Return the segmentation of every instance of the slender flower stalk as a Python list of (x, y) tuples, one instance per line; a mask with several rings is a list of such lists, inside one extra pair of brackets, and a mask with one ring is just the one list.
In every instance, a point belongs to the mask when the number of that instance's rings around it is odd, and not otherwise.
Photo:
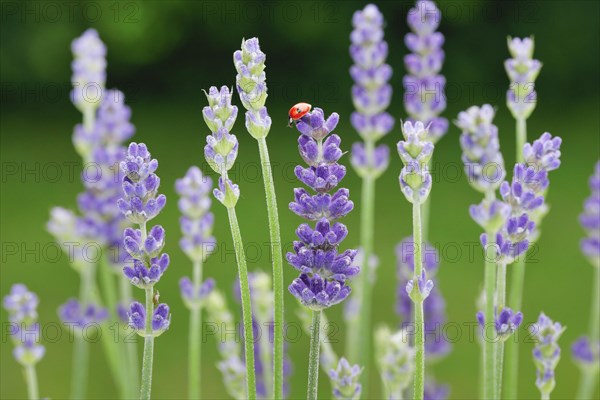
[[(404, 105), (409, 117), (408, 120), (413, 122), (420, 121), (429, 128), (427, 140), (434, 144), (445, 135), (448, 129), (448, 119), (439, 116), (446, 108), (445, 86), (446, 80), (440, 73), (445, 58), (445, 54), (442, 48), (445, 39), (442, 33), (436, 31), (441, 21), (441, 13), (434, 1), (424, 0), (418, 0), (414, 7), (410, 9), (407, 15), (407, 21), (411, 31), (405, 35), (405, 44), (411, 52), (404, 57), (404, 63), (408, 73), (403, 79), (404, 92)], [(429, 222), (430, 197), (422, 205), (423, 237), (427, 241)]]
[[(537, 94), (534, 83), (542, 67), (542, 63), (533, 58), (534, 42), (533, 37), (521, 39), (508, 37), (507, 42), (511, 58), (504, 61), (505, 69), (510, 80), (510, 85), (507, 94), (507, 105), (516, 122), (516, 163), (524, 163), (525, 159), (522, 151), (527, 141), (527, 130), (526, 121), (535, 109), (537, 101)], [(518, 343), (510, 340), (507, 344), (507, 374), (504, 388), (507, 398), (516, 398), (518, 381)], [(521, 309), (525, 274), (525, 258), (516, 261), (512, 267), (509, 298), (508, 303), (514, 309)]]
[(584, 202), (584, 210), (580, 217), (580, 223), (588, 235), (581, 242), (581, 248), (582, 252), (592, 265), (593, 269), (592, 297), (589, 332), (587, 336), (582, 336), (571, 346), (573, 359), (580, 368), (582, 374), (578, 392), (577, 399), (591, 399), (598, 384), (598, 372), (600, 368), (600, 263), (600, 160), (595, 165), (594, 173), (588, 182), (592, 193)]
[(176, 181), (175, 188), (180, 197), (178, 204), (181, 213), (180, 224), (183, 236), (180, 242), (180, 247), (192, 262), (193, 266), (192, 279), (185, 277), (180, 280), (180, 287), (183, 300), (190, 313), (188, 375), (188, 398), (193, 399), (201, 398), (201, 312), (205, 298), (208, 296), (214, 286), (214, 282), (211, 278), (203, 281), (203, 264), (214, 249), (216, 244), (212, 232), (214, 221), (214, 216), (210, 211), (211, 201), (209, 194), (212, 188), (212, 179), (204, 176), (198, 167), (193, 166), (189, 168), (185, 176)]
[(270, 247), (273, 267), (274, 323), (274, 372), (272, 393), (275, 398), (283, 398), (283, 354), (284, 350), (283, 335), (284, 292), (283, 277), (283, 264), (280, 229), (276, 197), (269, 154), (266, 139), (271, 126), (271, 119), (268, 114), (265, 104), (267, 96), (267, 89), (264, 70), (266, 55), (261, 51), (257, 37), (247, 40), (243, 40), (241, 48), (234, 53), (234, 63), (237, 71), (236, 82), (236, 87), (243, 105), (246, 109), (246, 127), (251, 136), (257, 140), (258, 144), (265, 190), (269, 223)]
[(554, 371), (560, 359), (561, 348), (558, 345), (558, 340), (566, 328), (557, 322), (554, 322), (543, 313), (541, 313), (537, 322), (530, 327), (531, 332), (537, 343), (533, 350), (533, 357), (537, 375), (536, 384), (541, 394), (541, 399), (546, 400), (550, 399), (550, 395), (556, 386)]
[[(510, 213), (510, 207), (500, 201), (496, 201), (496, 191), (504, 178), (505, 174), (504, 162), (499, 146), (497, 127), (493, 124), (494, 110), (491, 106), (486, 104), (480, 107), (474, 106), (459, 114), (455, 123), (462, 131), (460, 138), (460, 144), (463, 151), (462, 157), (469, 184), (484, 195), (483, 201), (478, 206), (471, 206), (470, 211), (471, 217), (484, 229), (489, 240), (484, 255), (485, 264), (484, 269), (484, 300), (485, 307), (484, 316), (487, 321), (492, 321), (494, 317), (494, 301), (496, 285), (496, 273), (495, 240), (497, 233), (505, 223)], [(497, 380), (494, 343), (495, 339), (495, 332), (489, 337), (485, 328), (482, 332), (483, 352), (483, 391), (485, 398), (493, 399), (497, 385)]]
[(348, 199), (349, 191), (344, 188), (338, 189), (332, 196), (330, 192), (337, 186), (345, 176), (346, 168), (338, 163), (343, 153), (340, 147), (341, 140), (338, 135), (329, 133), (337, 126), (339, 118), (338, 113), (333, 113), (325, 120), (323, 110), (315, 108), (297, 122), (296, 127), (301, 134), (298, 140), (300, 155), (309, 167), (296, 166), (295, 174), (299, 181), (310, 187), (317, 194), (311, 195), (303, 188), (295, 189), (295, 200), (288, 205), (295, 214), (315, 223), (314, 229), (308, 224), (301, 224), (296, 231), (299, 240), (294, 242), (294, 251), (287, 253), (287, 260), (291, 266), (300, 271), (300, 276), (294, 280), (288, 290), (306, 307), (312, 311), (311, 340), (309, 359), (309, 374), (307, 398), (313, 400), (317, 398), (321, 323), (322, 310), (339, 303), (347, 298), (351, 290), (346, 281), (359, 274), (360, 268), (353, 265), (357, 250), (348, 250), (338, 254), (338, 247), (348, 234), (347, 226), (336, 220), (348, 214), (353, 209), (353, 203)]
[(9, 333), (11, 340), (14, 344), (13, 355), (17, 362), (22, 366), (27, 387), (27, 396), (29, 400), (35, 400), (39, 399), (38, 381), (36, 371), (36, 365), (43, 357), (45, 353), (45, 347), (41, 344), (40, 327), (37, 321), (37, 307), (39, 303), (38, 296), (34, 293), (29, 291), (24, 284), (15, 284), (11, 287), (11, 291), (3, 298), (3, 305), (9, 315)]
[[(353, 102), (356, 109), (351, 116), (351, 123), (364, 142), (355, 142), (352, 147), (351, 163), (357, 173), (362, 179), (361, 235), (360, 240), (361, 249), (365, 262), (371, 259), (373, 252), (375, 216), (375, 180), (384, 173), (389, 163), (389, 147), (383, 144), (376, 147), (376, 142), (391, 131), (394, 125), (394, 118), (385, 111), (391, 102), (392, 89), (388, 82), (392, 74), (392, 69), (386, 62), (388, 50), (387, 42), (383, 40), (383, 16), (375, 4), (370, 4), (354, 13), (352, 21), (354, 29), (351, 34), (350, 54), (354, 62), (350, 69), (350, 73), (355, 83), (352, 89)], [(345, 313), (353, 318), (346, 320), (349, 336), (346, 349), (349, 359), (368, 367), (371, 342), (371, 290), (375, 282), (375, 275), (367, 272), (359, 278), (352, 304), (346, 302), (346, 307), (357, 307), (356, 313)], [(368, 388), (365, 378), (363, 388), (366, 394)]]
[(393, 334), (387, 327), (379, 327), (375, 333), (375, 356), (385, 391), (386, 398), (400, 400), (404, 398), (404, 392), (408, 388), (414, 377), (415, 361), (415, 349), (410, 344), (408, 333), (404, 328)]
[(415, 399), (423, 399), (425, 383), (424, 379), (425, 369), (425, 333), (423, 303), (433, 288), (433, 281), (427, 278), (427, 274), (422, 262), (423, 245), (422, 234), (421, 206), (428, 196), (432, 185), (432, 178), (429, 172), (428, 163), (433, 153), (434, 147), (433, 143), (427, 141), (428, 132), (422, 122), (418, 121), (413, 125), (410, 121), (406, 121), (401, 129), (405, 140), (398, 142), (398, 152), (404, 165), (399, 178), (401, 189), (407, 200), (413, 204), (414, 269), (412, 280), (409, 280), (406, 286), (406, 290), (414, 305), (415, 339), (415, 362), (414, 395)]
[(137, 302), (131, 303), (129, 313), (129, 324), (140, 336), (144, 337), (144, 346), (140, 392), (140, 399), (150, 399), (151, 395), (153, 364), (154, 338), (160, 335), (169, 328), (170, 322), (169, 306), (163, 303), (158, 304), (158, 291), (155, 296), (154, 286), (159, 281), (169, 265), (169, 255), (162, 252), (165, 242), (165, 232), (161, 225), (155, 225), (147, 232), (147, 223), (158, 215), (166, 204), (166, 195), (158, 194), (160, 179), (155, 173), (158, 167), (158, 161), (152, 158), (145, 144), (130, 143), (125, 160), (120, 163), (120, 169), (124, 176), (122, 184), (124, 195), (117, 203), (124, 216), (132, 223), (138, 225), (139, 229), (128, 228), (124, 230), (123, 244), (132, 261), (131, 265), (126, 265), (122, 271), (131, 284), (145, 291), (145, 306)]
[(254, 342), (252, 324), (252, 314), (250, 293), (246, 260), (241, 234), (235, 208), (240, 195), (239, 186), (231, 181), (228, 176), (228, 171), (233, 167), (238, 151), (238, 142), (236, 136), (230, 133), (237, 116), (237, 107), (231, 105), (232, 92), (224, 85), (219, 91), (216, 87), (211, 87), (206, 95), (209, 105), (203, 108), (203, 117), (211, 132), (206, 139), (207, 143), (204, 149), (205, 158), (212, 169), (220, 175), (218, 185), (213, 191), (215, 197), (227, 210), (237, 260), (241, 294), (244, 331), (246, 370), (246, 396), (250, 399), (256, 399), (256, 383), (254, 353)]

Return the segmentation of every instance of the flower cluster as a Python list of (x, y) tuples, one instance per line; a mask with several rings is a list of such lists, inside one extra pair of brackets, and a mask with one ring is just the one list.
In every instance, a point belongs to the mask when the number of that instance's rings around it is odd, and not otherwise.
[(536, 385), (543, 395), (549, 396), (555, 386), (555, 382), (554, 371), (560, 359), (560, 355), (561, 351), (558, 345), (558, 340), (566, 328), (557, 322), (554, 322), (543, 313), (541, 313), (537, 322), (530, 327), (533, 336), (537, 343), (533, 350), (533, 357), (537, 372)]
[(480, 107), (473, 106), (458, 114), (456, 124), (462, 131), (460, 138), (460, 144), (463, 152), (462, 157), (469, 184), (482, 193), (494, 192), (500, 185), (505, 176), (504, 160), (500, 151), (498, 136), (498, 128), (492, 123), (495, 112), (491, 105), (486, 104)]
[(263, 138), (268, 135), (271, 125), (271, 119), (268, 114), (265, 104), (267, 96), (266, 75), (264, 71), (266, 56), (260, 49), (258, 38), (250, 38), (252, 39), (242, 41), (241, 50), (234, 51), (234, 64), (237, 72), (236, 79), (236, 88), (246, 112), (246, 127), (249, 133), (256, 139)]
[(352, 22), (354, 29), (351, 34), (350, 54), (354, 62), (350, 69), (350, 74), (355, 83), (352, 89), (352, 97), (356, 111), (351, 114), (351, 123), (363, 140), (368, 144), (357, 142), (353, 144), (351, 161), (354, 168), (361, 177), (370, 176), (379, 177), (386, 169), (389, 162), (389, 149), (387, 145), (373, 146), (375, 142), (390, 132), (394, 125), (394, 118), (385, 111), (390, 104), (392, 89), (388, 82), (392, 75), (392, 68), (385, 62), (388, 54), (388, 45), (383, 39), (383, 16), (375, 4), (368, 4), (365, 8), (354, 13)]
[(508, 37), (508, 47), (512, 58), (505, 60), (505, 68), (511, 82), (507, 95), (507, 105), (512, 114), (515, 119), (527, 119), (531, 114), (535, 108), (537, 100), (534, 84), (542, 66), (541, 62), (533, 58), (534, 44), (533, 37), (521, 39)]
[[(440, 332), (446, 321), (446, 303), (438, 286), (435, 277), (439, 264), (439, 254), (429, 243), (425, 243), (422, 250), (423, 260), (423, 271), (429, 279), (430, 284), (418, 282), (423, 287), (424, 307), (425, 350), (428, 361), (441, 358), (450, 351), (450, 344)], [(413, 238), (409, 237), (402, 240), (396, 247), (398, 287), (397, 294), (396, 312), (402, 319), (402, 326), (408, 327), (414, 325), (414, 307), (409, 294), (412, 289), (414, 269), (414, 257), (415, 251)]]
[(591, 195), (585, 200), (583, 213), (580, 216), (580, 222), (588, 236), (581, 241), (581, 249), (584, 254), (596, 268), (600, 268), (600, 161), (598, 161), (595, 166), (594, 174), (590, 177), (589, 184), (591, 191)]
[(405, 107), (412, 122), (421, 121), (429, 128), (426, 139), (435, 144), (448, 130), (448, 120), (438, 116), (446, 109), (446, 98), (444, 94), (445, 80), (444, 76), (439, 74), (443, 64), (445, 55), (441, 47), (444, 42), (444, 35), (436, 30), (441, 20), (441, 13), (433, 1), (425, 0), (418, 0), (415, 7), (409, 10), (407, 17), (408, 24), (412, 31), (405, 36), (405, 44), (412, 53), (405, 56), (404, 61), (408, 74), (403, 79), (403, 85), (405, 90), (404, 101)]
[[(516, 331), (523, 321), (523, 316), (521, 312), (515, 312), (511, 309), (506, 307), (507, 308), (502, 308), (499, 315), (495, 309), (494, 324), (494, 329), (498, 338), (503, 341), (505, 341)], [(479, 325), (482, 329), (486, 328), (485, 316), (483, 312), (479, 311), (477, 314), (477, 318)]]
[(389, 398), (403, 398), (402, 393), (410, 384), (413, 378), (415, 365), (414, 359), (415, 355), (415, 349), (410, 346), (409, 336), (407, 331), (403, 329), (393, 334), (387, 327), (379, 327), (375, 334), (375, 357), (381, 376), (383, 382), (390, 395)]
[[(215, 248), (216, 243), (212, 233), (214, 221), (214, 216), (210, 211), (211, 201), (209, 194), (212, 188), (212, 180), (208, 177), (204, 176), (198, 167), (193, 166), (189, 168), (185, 176), (176, 181), (175, 188), (180, 197), (178, 204), (180, 210), (183, 215), (180, 219), (180, 224), (183, 236), (180, 242), (180, 247), (189, 258), (195, 263), (203, 263)], [(209, 279), (196, 286), (189, 277), (183, 277), (180, 281), (180, 289), (185, 303), (188, 308), (198, 308), (214, 287), (214, 280)]]
[(353, 207), (353, 203), (348, 200), (348, 189), (338, 189), (334, 195), (328, 194), (341, 182), (347, 170), (337, 162), (343, 154), (339, 146), (341, 141), (340, 137), (329, 133), (336, 127), (339, 117), (335, 112), (325, 120), (323, 112), (320, 108), (315, 108), (295, 125), (301, 134), (298, 140), (300, 154), (309, 167), (296, 166), (295, 173), (297, 178), (317, 193), (311, 196), (305, 189), (295, 189), (295, 202), (290, 203), (290, 209), (298, 215), (315, 222), (314, 229), (306, 224), (300, 225), (296, 232), (300, 240), (294, 242), (294, 251), (287, 254), (287, 261), (302, 274), (289, 286), (290, 292), (306, 307), (316, 310), (324, 309), (340, 302), (347, 298), (351, 290), (346, 284), (346, 280), (357, 275), (360, 268), (352, 265), (357, 250), (348, 250), (338, 254), (338, 246), (347, 234), (347, 227), (335, 220), (347, 214)]
[[(123, 268), (123, 273), (134, 286), (150, 291), (160, 279), (170, 263), (168, 254), (162, 252), (165, 242), (165, 232), (161, 225), (153, 226), (147, 234), (146, 223), (158, 215), (166, 203), (166, 196), (158, 193), (160, 179), (155, 173), (158, 167), (158, 161), (152, 158), (145, 144), (130, 143), (125, 160), (119, 164), (124, 177), (122, 182), (124, 197), (118, 200), (118, 205), (124, 216), (131, 222), (139, 225), (141, 229), (125, 228), (123, 242), (125, 249), (132, 258), (132, 265), (128, 265)], [(142, 304), (135, 302), (130, 305), (129, 318), (129, 325), (141, 335), (158, 336), (169, 327), (169, 307), (165, 304), (159, 304), (154, 311), (151, 325), (152, 331), (143, 330), (146, 312)]]
[(434, 147), (433, 143), (428, 140), (428, 130), (420, 120), (413, 125), (409, 120), (402, 125), (402, 132), (405, 140), (398, 142), (397, 147), (400, 157), (404, 165), (399, 178), (401, 190), (409, 202), (417, 204), (422, 204), (427, 198), (431, 189), (432, 183), (432, 179), (428, 167), (428, 163), (433, 153)]
[(42, 359), (45, 353), (45, 347), (40, 344), (40, 328), (37, 319), (37, 307), (39, 303), (38, 296), (34, 293), (29, 291), (24, 284), (15, 284), (11, 287), (11, 291), (3, 298), (3, 305), (9, 315), (10, 324), (9, 329), (10, 336), (15, 346), (13, 353), (14, 358), (25, 367), (34, 365)]
[(346, 359), (341, 357), (336, 368), (329, 371), (329, 375), (332, 385), (333, 395), (335, 399), (352, 400), (360, 399), (362, 387), (359, 381), (363, 369), (358, 365), (351, 365)]
[(99, 101), (103, 93), (106, 81), (106, 46), (100, 39), (98, 33), (95, 29), (88, 29), (78, 38), (72, 42), (71, 48), (74, 58), (72, 65), (73, 74), (71, 80), (73, 87), (71, 94), (71, 99), (75, 106), (83, 112), (93, 111), (99, 105)]
[(212, 134), (206, 137), (207, 143), (204, 148), (205, 158), (212, 169), (220, 175), (218, 183), (218, 187), (213, 190), (214, 195), (225, 207), (230, 208), (235, 207), (240, 194), (239, 187), (230, 180), (227, 176), (227, 172), (232, 168), (238, 153), (238, 141), (235, 135), (229, 133), (235, 122), (237, 115), (237, 107), (231, 105), (231, 92), (226, 86), (222, 86), (220, 90), (213, 86), (206, 95), (209, 105), (203, 108), (203, 117)]
[(83, 330), (89, 326), (96, 325), (104, 321), (108, 318), (108, 310), (92, 302), (82, 305), (76, 298), (72, 298), (59, 307), (58, 313), (62, 322), (71, 326), (76, 329)]

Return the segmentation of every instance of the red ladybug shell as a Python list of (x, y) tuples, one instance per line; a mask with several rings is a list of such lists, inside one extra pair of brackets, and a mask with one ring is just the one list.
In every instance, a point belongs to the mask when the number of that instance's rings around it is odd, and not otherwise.
[(312, 107), (310, 104), (301, 102), (295, 105), (290, 109), (288, 114), (289, 116), (289, 125), (306, 115), (307, 113), (311, 111)]

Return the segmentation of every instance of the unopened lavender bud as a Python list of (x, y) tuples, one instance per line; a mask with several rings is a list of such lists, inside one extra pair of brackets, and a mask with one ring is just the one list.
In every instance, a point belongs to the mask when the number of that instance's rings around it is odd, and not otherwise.
[(84, 306), (75, 298), (71, 298), (64, 304), (59, 307), (58, 313), (62, 322), (70, 325), (79, 330), (85, 329), (91, 325), (96, 325), (105, 321), (108, 317), (108, 310), (94, 303), (90, 303)]
[(130, 310), (128, 314), (129, 318), (129, 326), (137, 332), (141, 337), (151, 336), (158, 337), (169, 328), (171, 315), (170, 314), (168, 305), (162, 303), (157, 306), (153, 312), (152, 325), (152, 331), (150, 334), (146, 332), (145, 328), (146, 312), (145, 308), (140, 302), (133, 302), (130, 307)]
[(246, 112), (246, 127), (249, 133), (256, 139), (263, 138), (267, 136), (269, 132), (271, 125), (271, 119), (268, 114), (266, 107), (263, 107), (255, 113), (250, 111)]
[(220, 202), (227, 208), (234, 208), (239, 198), (240, 194), (239, 186), (235, 184), (229, 179), (224, 179), (220, 176), (218, 183), (218, 188), (213, 189), (213, 193), (216, 199)]
[(409, 280), (406, 285), (406, 291), (411, 299), (416, 303), (425, 300), (429, 295), (434, 287), (434, 282), (431, 280), (426, 278), (426, 272), (424, 267), (421, 276), (417, 280), (417, 286), (414, 285), (414, 280)]
[(336, 368), (329, 371), (329, 375), (332, 386), (333, 395), (335, 399), (352, 400), (359, 399), (361, 394), (362, 387), (359, 381), (363, 369), (358, 365), (351, 365), (346, 359), (341, 357)]
[(266, 56), (260, 49), (258, 38), (252, 38), (247, 40), (242, 40), (241, 50), (237, 50), (234, 54), (233, 58), (235, 67), (238, 73), (236, 77), (236, 87), (243, 105), (247, 110), (258, 111), (264, 107), (267, 96), (266, 75), (264, 71)]
[(472, 219), (476, 222), (486, 231), (496, 232), (502, 228), (510, 215), (511, 211), (511, 207), (506, 203), (502, 201), (496, 200), (490, 201), (485, 199), (479, 204), (470, 206), (469, 211)]
[(557, 322), (554, 322), (543, 313), (541, 313), (536, 323), (532, 325), (530, 329), (533, 336), (537, 343), (533, 350), (533, 357), (537, 372), (536, 384), (542, 395), (549, 396), (555, 386), (555, 382), (554, 371), (560, 359), (561, 348), (558, 345), (558, 340), (566, 328)]
[(583, 213), (579, 217), (580, 224), (586, 232), (588, 237), (583, 238), (580, 245), (583, 253), (589, 260), (591, 264), (597, 268), (600, 268), (600, 160), (595, 164), (594, 174), (590, 177), (589, 184), (591, 195), (585, 200)]
[(523, 39), (508, 37), (508, 45), (512, 58), (505, 61), (505, 68), (511, 82), (507, 95), (507, 105), (515, 119), (527, 119), (531, 114), (535, 108), (537, 100), (537, 94), (535, 90), (534, 82), (540, 71), (542, 64), (537, 60), (533, 59), (533, 53), (534, 43), (533, 38), (527, 38)]
[(381, 145), (373, 149), (372, 157), (368, 157), (363, 143), (355, 142), (352, 147), (351, 158), (352, 165), (360, 177), (365, 177), (370, 176), (377, 178), (383, 174), (389, 165), (389, 147), (386, 145)]
[(600, 365), (600, 340), (593, 341), (586, 336), (581, 336), (572, 344), (571, 349), (573, 359), (578, 366), (583, 370), (597, 371)]
[(84, 112), (88, 109), (95, 110), (100, 104), (106, 81), (106, 47), (99, 37), (98, 32), (94, 29), (88, 29), (79, 37), (72, 42), (71, 48), (74, 58), (72, 65), (73, 74), (71, 80), (73, 87), (71, 94), (71, 99), (75, 105), (80, 111)]
[[(519, 328), (523, 320), (523, 316), (521, 312), (515, 312), (509, 308), (503, 308), (498, 315), (495, 310), (494, 328), (497, 335), (500, 340), (505, 341)], [(485, 314), (481, 311), (477, 313), (477, 319), (481, 328), (485, 329)]]

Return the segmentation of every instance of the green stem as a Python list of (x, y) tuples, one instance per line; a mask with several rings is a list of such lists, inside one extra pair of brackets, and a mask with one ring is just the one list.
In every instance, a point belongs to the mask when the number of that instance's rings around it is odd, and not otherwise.
[(245, 352), (246, 367), (247, 389), (248, 399), (252, 400), (256, 399), (256, 387), (255, 368), (253, 331), (250, 293), (249, 286), (246, 259), (239, 225), (234, 206), (227, 209), (237, 260), (242, 304), (242, 312), (244, 328)]
[[(200, 335), (201, 319), (201, 308), (198, 306), (190, 310), (190, 315), (188, 369), (188, 397), (191, 399), (199, 399), (201, 392), (201, 339)], [(194, 290), (196, 293), (202, 282), (202, 261), (196, 260), (193, 266), (193, 284)]]
[[(496, 298), (495, 307), (498, 312), (505, 307), (506, 287), (506, 264), (501, 263), (497, 265)], [(496, 362), (496, 374), (497, 378), (496, 385), (496, 399), (501, 399), (503, 372), (504, 350), (504, 343), (501, 339), (496, 342), (496, 350), (495, 354)]]
[[(109, 338), (109, 335), (104, 335), (103, 341), (114, 381), (117, 385), (122, 397), (126, 397), (131, 394), (129, 380), (123, 371), (127, 368), (126, 361), (127, 363), (126, 353), (122, 351), (118, 348), (119, 343)], [(107, 258), (103, 258), (103, 262), (100, 266), (100, 276), (102, 285), (103, 297), (109, 310), (111, 316), (111, 320), (116, 321), (117, 295), (115, 278), (106, 259)]]
[(577, 393), (576, 399), (581, 400), (585, 400), (593, 398), (594, 393), (598, 379), (598, 368), (588, 368), (583, 370), (579, 386)]
[[(128, 375), (129, 387), (130, 392), (128, 396), (130, 398), (134, 398), (139, 390), (138, 384), (139, 380), (139, 366), (138, 357), (137, 340), (131, 340), (131, 336), (126, 334), (131, 328), (127, 326), (125, 333), (125, 339), (127, 361), (125, 370)], [(128, 280), (123, 277), (118, 278), (119, 284), (119, 289), (121, 302), (125, 307), (129, 307), (129, 305), (132, 300), (132, 286)]]
[(28, 398), (30, 400), (35, 400), (39, 399), (38, 386), (37, 374), (36, 373), (35, 366), (31, 365), (24, 368), (25, 375), (27, 384)]
[[(431, 193), (422, 205), (421, 215), (422, 223), (422, 238), (424, 243), (428, 241), (429, 222), (431, 203)], [(432, 168), (433, 158), (431, 158), (428, 163), (429, 171)]]
[(496, 378), (494, 358), (495, 343), (495, 329), (491, 338), (487, 338), (487, 327), (494, 327), (494, 301), (496, 277), (496, 265), (495, 261), (496, 255), (495, 241), (496, 233), (492, 231), (487, 232), (488, 243), (485, 249), (485, 269), (484, 273), (485, 299), (485, 322), (483, 330), (484, 360), (484, 399), (494, 399), (496, 391)]
[[(589, 333), (589, 339), (591, 343), (597, 343), (599, 339), (600, 311), (600, 268), (594, 267), (593, 285), (592, 292), (592, 298)], [(598, 379), (598, 367), (582, 369), (582, 373), (576, 399), (589, 399), (593, 398), (594, 393)]]
[(544, 400), (550, 400), (550, 394), (548, 393), (542, 393), (541, 395), (541, 399)]
[(517, 163), (524, 163), (523, 148), (527, 140), (527, 134), (526, 119), (517, 119), (516, 124), (516, 159)]
[[(375, 214), (375, 177), (368, 174), (362, 177), (360, 224), (360, 244), (363, 262), (361, 273), (357, 281), (357, 288), (355, 301), (359, 308), (356, 317), (347, 322), (348, 340), (346, 344), (346, 353), (349, 359), (364, 367), (369, 372), (370, 350), (372, 343), (371, 335), (372, 331), (371, 321), (372, 307), (372, 289), (374, 284), (371, 280), (372, 271), (369, 266), (369, 261), (373, 253)], [(365, 151), (368, 165), (374, 154), (375, 142), (371, 140), (365, 140)], [(368, 397), (368, 373), (364, 373), (362, 379), (362, 392), (364, 397)]]
[(425, 351), (424, 346), (425, 339), (424, 334), (424, 319), (423, 300), (418, 283), (423, 270), (422, 261), (422, 248), (423, 244), (422, 237), (421, 205), (416, 197), (413, 203), (413, 227), (414, 259), (413, 292), (418, 291), (417, 300), (413, 299), (415, 309), (414, 313), (415, 317), (415, 350), (416, 348), (415, 361), (414, 398), (420, 400), (424, 398)]
[[(259, 150), (266, 197), (270, 237), (270, 241), (273, 269), (274, 314), (273, 316), (274, 330), (273, 359), (273, 396), (276, 398), (283, 398), (283, 357), (284, 345), (283, 341), (284, 307), (283, 264), (281, 243), (280, 228), (275, 191), (266, 138), (258, 138)], [(265, 372), (269, 372), (271, 363), (264, 367)], [(270, 387), (269, 382), (265, 382), (266, 388)]]
[(145, 335), (143, 356), (142, 373), (140, 393), (140, 399), (151, 399), (152, 374), (153, 362), (154, 340), (152, 325), (152, 322), (154, 310), (154, 294), (153, 287), (144, 289), (146, 298), (145, 305), (146, 316), (145, 331)]
[(308, 381), (307, 400), (316, 400), (318, 392), (319, 355), (320, 347), (320, 320), (322, 311), (313, 310), (312, 318), (310, 347), (309, 358)]

